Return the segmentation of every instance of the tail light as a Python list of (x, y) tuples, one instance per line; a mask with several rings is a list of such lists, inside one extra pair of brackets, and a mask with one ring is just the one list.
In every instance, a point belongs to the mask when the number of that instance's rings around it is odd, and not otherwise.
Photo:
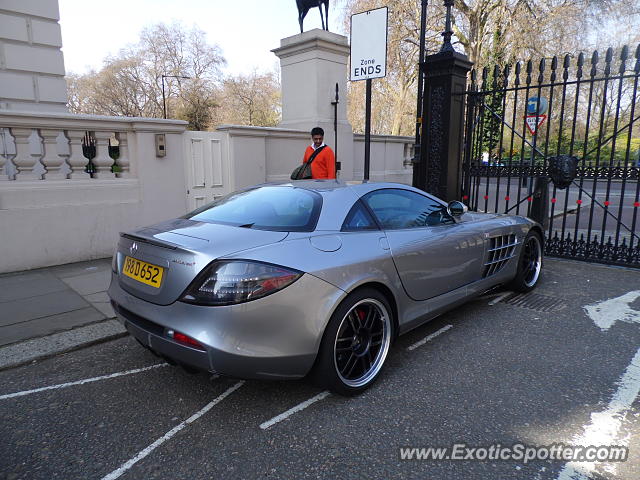
[(278, 291), (290, 285), (303, 275), (303, 272), (282, 267), (253, 261), (216, 261), (209, 265), (194, 281), (187, 289), (181, 300), (188, 303), (203, 305), (228, 305), (241, 303), (261, 298)]
[(169, 330), (167, 333), (169, 337), (177, 342), (185, 345), (199, 350), (206, 351), (206, 348), (199, 342), (193, 338), (186, 335), (182, 333), (173, 331), (174, 330)]

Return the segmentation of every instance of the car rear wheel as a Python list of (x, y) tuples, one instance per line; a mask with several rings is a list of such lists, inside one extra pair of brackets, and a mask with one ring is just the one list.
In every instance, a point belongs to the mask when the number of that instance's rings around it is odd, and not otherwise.
[(523, 242), (519, 259), (518, 260), (518, 268), (516, 276), (509, 286), (513, 290), (519, 292), (527, 292), (533, 290), (536, 286), (539, 280), (542, 267), (542, 261), (543, 257), (541, 236), (537, 232), (532, 230), (528, 233)]
[(393, 322), (389, 305), (385, 297), (376, 290), (367, 288), (355, 292), (346, 298), (335, 311), (330, 320), (321, 343), (319, 355), (312, 375), (318, 384), (342, 395), (355, 395), (367, 389), (378, 377), (386, 359), (393, 334)]

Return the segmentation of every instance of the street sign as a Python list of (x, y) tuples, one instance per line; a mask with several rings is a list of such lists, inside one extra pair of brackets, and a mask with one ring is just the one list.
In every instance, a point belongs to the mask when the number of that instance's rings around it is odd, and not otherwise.
[(356, 81), (386, 77), (386, 72), (388, 7), (381, 8), (351, 15), (351, 60), (350, 77), (351, 81)]
[(525, 118), (527, 127), (531, 134), (535, 136), (538, 129), (546, 119), (548, 117), (545, 115), (527, 115)]
[(528, 99), (526, 109), (528, 115), (543, 115), (547, 113), (548, 107), (548, 102), (547, 98), (534, 96)]
[(372, 79), (386, 76), (387, 37), (388, 15), (388, 7), (378, 8), (357, 14), (351, 15), (351, 62), (350, 75), (351, 81), (366, 80), (365, 108), (364, 180), (368, 182), (370, 171), (371, 116)]

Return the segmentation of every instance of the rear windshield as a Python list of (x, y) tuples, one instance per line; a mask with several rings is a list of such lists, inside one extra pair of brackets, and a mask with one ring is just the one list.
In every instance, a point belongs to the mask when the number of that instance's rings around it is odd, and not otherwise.
[(318, 193), (295, 187), (266, 186), (234, 193), (215, 201), (192, 212), (185, 217), (192, 220), (214, 223), (218, 223), (249, 228), (274, 231), (314, 231), (319, 216), (322, 203), (322, 198)]

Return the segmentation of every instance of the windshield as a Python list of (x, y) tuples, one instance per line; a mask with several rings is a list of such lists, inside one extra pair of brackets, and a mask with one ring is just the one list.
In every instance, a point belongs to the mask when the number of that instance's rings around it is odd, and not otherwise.
[(318, 193), (299, 188), (280, 186), (266, 186), (231, 194), (198, 209), (192, 212), (185, 217), (191, 220), (232, 225), (248, 228), (276, 231), (314, 231), (318, 219), (322, 203), (322, 198)]

